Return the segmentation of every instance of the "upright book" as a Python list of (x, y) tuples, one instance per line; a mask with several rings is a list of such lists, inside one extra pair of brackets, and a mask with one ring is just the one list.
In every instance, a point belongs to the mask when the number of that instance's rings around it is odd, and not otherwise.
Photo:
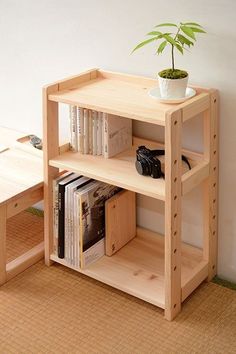
[(105, 244), (104, 240), (105, 234), (105, 201), (116, 193), (120, 191), (119, 187), (114, 186), (98, 181), (94, 181), (79, 191), (80, 203), (80, 254), (81, 268), (86, 268), (89, 264), (94, 262), (105, 254)]
[(103, 114), (104, 124), (104, 157), (109, 158), (123, 151), (132, 147), (132, 120), (127, 118), (122, 117), (110, 114), (105, 113)]

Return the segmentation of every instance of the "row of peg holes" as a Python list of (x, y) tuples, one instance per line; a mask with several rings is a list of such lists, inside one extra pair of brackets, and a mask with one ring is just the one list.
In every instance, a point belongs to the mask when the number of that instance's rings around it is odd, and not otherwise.
[[(213, 234), (214, 237), (216, 235), (216, 231), (214, 229)], [(216, 203), (216, 199), (214, 199), (213, 202), (214, 205)], [(215, 265), (213, 265), (212, 267), (213, 271), (215, 269)], [(213, 138), (216, 139), (216, 134), (214, 134)], [(213, 219), (217, 218), (216, 217), (216, 215), (213, 215)], [(215, 184), (214, 182), (213, 187), (216, 187), (216, 183)], [(214, 100), (214, 103), (216, 103), (216, 97)], [(216, 149), (214, 152), (214, 155), (216, 155)], [(216, 171), (216, 165), (214, 168), (214, 171)]]
[[(177, 159), (174, 160), (174, 165), (178, 164), (177, 163)], [(178, 182), (177, 181), (177, 177), (174, 178), (174, 183)], [(177, 195), (174, 196), (174, 201), (178, 200), (177, 199)], [(174, 231), (174, 236), (178, 235), (177, 234), (177, 231)], [(173, 252), (174, 252), (175, 255), (177, 251), (176, 247)], [(174, 266), (174, 271), (176, 271), (177, 267), (178, 266)], [(177, 217), (177, 213), (175, 213), (174, 216), (175, 219)], [(175, 309), (177, 305), (176, 306), (176, 302), (173, 306)], [(177, 121), (175, 121), (174, 123), (176, 126), (177, 122)]]

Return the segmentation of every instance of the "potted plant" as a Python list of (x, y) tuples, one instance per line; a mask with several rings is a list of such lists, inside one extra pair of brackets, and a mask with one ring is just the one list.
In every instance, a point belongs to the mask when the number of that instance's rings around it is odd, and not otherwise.
[[(185, 70), (176, 69), (175, 64), (175, 50), (178, 50), (182, 55), (186, 49), (194, 45), (194, 41), (196, 41), (196, 34), (201, 33), (206, 33), (200, 24), (194, 22), (190, 22), (184, 23), (181, 22), (180, 24), (168, 23), (163, 23), (154, 27), (157, 28), (163, 27), (172, 28), (167, 32), (163, 32), (155, 30), (151, 31), (147, 35), (151, 37), (140, 43), (133, 49), (132, 53), (135, 51), (152, 42), (157, 42), (161, 41), (156, 50), (156, 54), (159, 55), (163, 52), (165, 48), (170, 47), (171, 49), (171, 68), (163, 70), (158, 73), (158, 78), (160, 93), (161, 98), (168, 99), (176, 99), (185, 97), (186, 90), (188, 81), (188, 74)], [(172, 30), (176, 30), (173, 32)]]

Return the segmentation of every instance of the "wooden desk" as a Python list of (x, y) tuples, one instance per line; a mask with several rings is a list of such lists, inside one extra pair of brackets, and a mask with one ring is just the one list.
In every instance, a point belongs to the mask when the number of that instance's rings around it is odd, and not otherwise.
[(0, 127), (0, 144), (10, 148), (0, 153), (0, 285), (1, 285), (36, 262), (43, 257), (44, 249), (44, 244), (43, 242), (36, 246), (26, 253), (18, 257), (12, 261), (6, 264), (6, 229), (7, 219), (15, 215), (43, 199), (43, 167), (42, 156), (34, 154), (33, 150), (28, 152), (14, 147), (14, 144), (23, 134)]

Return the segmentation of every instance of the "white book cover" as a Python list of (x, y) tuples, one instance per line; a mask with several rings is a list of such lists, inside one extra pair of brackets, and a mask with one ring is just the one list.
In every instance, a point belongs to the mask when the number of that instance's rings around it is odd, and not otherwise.
[(132, 147), (132, 120), (127, 118), (105, 113), (103, 114), (104, 122), (104, 157), (109, 158), (115, 156), (115, 155)]
[(83, 109), (79, 107), (77, 107), (77, 136), (78, 152), (84, 153), (83, 152), (83, 130), (82, 132), (83, 126)]
[(78, 150), (78, 145), (77, 128), (77, 106), (73, 106), (71, 105), (69, 106), (70, 118), (70, 125), (71, 139), (70, 146), (72, 151), (77, 152)]
[(102, 154), (104, 157), (104, 133), (105, 127), (104, 126), (105, 118), (104, 120), (105, 113), (102, 112), (101, 114), (102, 122)]
[(93, 155), (97, 155), (97, 126), (98, 116), (98, 112), (94, 111), (92, 111), (92, 113), (93, 121), (92, 119), (93, 125)]
[(86, 109), (84, 109), (84, 154), (88, 154), (89, 152), (89, 127), (88, 110)]
[(88, 113), (89, 117), (88, 120), (89, 118), (89, 154), (93, 154), (93, 121), (92, 112), (90, 109)]
[(97, 155), (101, 155), (102, 153), (102, 124), (103, 116), (102, 112), (98, 112), (97, 130)]
[(67, 186), (68, 190), (68, 206), (67, 204), (68, 210), (68, 239), (69, 237), (68, 246), (68, 261), (71, 265), (75, 266), (75, 243), (76, 241), (74, 231), (74, 195), (75, 191), (86, 183), (87, 183), (91, 180), (89, 178), (81, 176), (79, 176), (78, 179)]

